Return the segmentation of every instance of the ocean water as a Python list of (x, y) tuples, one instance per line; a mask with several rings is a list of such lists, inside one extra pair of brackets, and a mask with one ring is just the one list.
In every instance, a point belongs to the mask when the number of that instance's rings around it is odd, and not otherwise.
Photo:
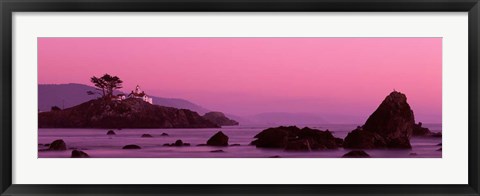
[[(285, 151), (281, 149), (262, 149), (249, 145), (255, 135), (265, 129), (272, 126), (250, 126), (228, 126), (220, 128), (196, 129), (130, 129), (114, 130), (117, 134), (113, 136), (106, 135), (108, 129), (39, 129), (38, 134), (38, 158), (66, 158), (70, 157), (72, 149), (76, 149), (81, 150), (89, 154), (91, 158), (266, 158), (274, 156), (279, 156), (282, 158), (339, 158), (351, 150), (341, 148), (333, 150), (320, 150), (308, 152), (297, 152)], [(402, 150), (364, 150), (373, 158), (442, 158), (442, 152), (436, 150), (442, 147), (437, 145), (442, 142), (442, 138), (426, 137), (415, 137), (410, 140), (412, 145), (412, 149)], [(349, 132), (357, 127), (357, 124), (328, 124), (324, 125), (305, 125), (307, 126), (323, 130), (328, 129), (337, 137), (344, 138)], [(205, 144), (208, 139), (218, 131), (221, 131), (229, 137), (229, 144), (240, 144), (240, 146), (219, 147), (201, 146), (195, 146), (199, 144)], [(48, 144), (57, 139), (63, 139), (67, 145), (68, 151), (46, 151), (47, 147), (43, 144)], [(178, 138), (192, 146), (174, 147), (162, 146), (166, 143), (174, 143)], [(424, 126), (435, 132), (441, 132), (441, 124), (424, 124)], [(131, 144), (140, 145), (142, 149), (134, 150), (124, 150), (122, 147)], [(141, 134), (151, 134), (154, 138), (142, 138)], [(167, 133), (170, 136), (159, 136), (163, 133)], [(216, 150), (222, 150), (225, 152), (210, 152)], [(417, 155), (410, 155), (414, 153)]]

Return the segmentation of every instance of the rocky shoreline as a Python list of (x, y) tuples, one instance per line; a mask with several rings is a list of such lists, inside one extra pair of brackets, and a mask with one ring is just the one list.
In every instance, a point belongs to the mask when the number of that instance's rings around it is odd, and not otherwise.
[[(406, 96), (399, 92), (394, 91), (387, 96), (373, 113), (369, 116), (364, 125), (358, 127), (349, 133), (344, 139), (335, 137), (329, 130), (323, 130), (306, 127), (300, 128), (296, 126), (283, 126), (268, 128), (263, 130), (256, 134), (250, 144), (256, 148), (273, 149), (277, 149), (285, 151), (298, 152), (332, 150), (341, 148), (352, 150), (342, 156), (344, 158), (367, 158), (372, 157), (363, 150), (372, 149), (412, 149), (410, 141), (411, 137), (441, 137), (441, 133), (434, 133), (420, 123), (415, 123), (414, 113), (407, 102)], [(213, 153), (226, 152), (226, 148), (234, 146), (240, 146), (240, 144), (229, 144), (229, 137), (221, 131), (218, 131), (202, 144), (198, 144), (195, 146), (209, 146), (221, 148), (221, 149), (209, 151)], [(59, 139), (52, 142), (48, 147), (47, 151), (63, 151), (70, 150), (63, 140)], [(163, 144), (164, 147), (185, 147), (194, 146), (178, 138), (170, 143)], [(86, 158), (91, 157), (85, 152), (73, 148), (72, 154), (71, 158)], [(126, 144), (122, 149), (127, 150), (141, 150), (143, 147), (137, 144)], [(157, 137), (150, 134), (139, 134), (139, 138), (146, 139)], [(115, 137), (115, 133), (112, 129), (105, 134), (110, 137)], [(171, 137), (166, 133), (162, 133), (159, 137)], [(439, 143), (437, 151), (441, 151), (441, 143)], [(417, 153), (410, 153), (411, 156), (417, 156)], [(272, 156), (272, 158), (280, 158), (280, 156)]]

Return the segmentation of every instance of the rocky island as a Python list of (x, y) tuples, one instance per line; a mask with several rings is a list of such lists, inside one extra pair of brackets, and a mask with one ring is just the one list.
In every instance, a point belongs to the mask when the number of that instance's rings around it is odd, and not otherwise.
[(361, 149), (384, 148), (411, 148), (410, 137), (412, 136), (415, 125), (414, 113), (407, 102), (407, 97), (402, 93), (395, 91), (393, 91), (386, 97), (376, 110), (372, 113), (363, 126), (358, 127), (347, 135), (344, 142), (344, 148)]
[(197, 113), (190, 110), (154, 105), (137, 98), (129, 98), (121, 101), (109, 100), (100, 97), (99, 99), (91, 100), (76, 106), (62, 110), (55, 110), (48, 112), (40, 112), (38, 118), (39, 128), (220, 128), (217, 124), (210, 121), (201, 116)]

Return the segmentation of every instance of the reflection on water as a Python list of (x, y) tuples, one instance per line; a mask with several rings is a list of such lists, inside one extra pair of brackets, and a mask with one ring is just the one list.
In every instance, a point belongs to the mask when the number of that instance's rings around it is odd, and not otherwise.
[[(127, 158), (263, 158), (275, 156), (279, 156), (283, 158), (338, 158), (349, 151), (342, 148), (334, 150), (323, 150), (308, 152), (289, 152), (279, 149), (261, 149), (249, 145), (255, 135), (269, 126), (234, 126), (230, 127), (207, 129), (129, 129), (115, 130), (116, 136), (106, 136), (108, 130), (104, 129), (39, 129), (39, 158), (65, 158), (70, 157), (71, 150), (63, 151), (44, 151), (47, 147), (42, 144), (48, 144), (57, 139), (63, 139), (66, 143), (68, 149), (78, 149), (87, 153), (93, 158), (119, 158), (123, 157)], [(423, 157), (436, 158), (441, 158), (442, 152), (436, 150), (442, 147), (436, 145), (442, 142), (442, 138), (425, 137), (411, 138), (412, 149), (404, 150), (364, 150), (374, 158), (419, 158)], [(324, 130), (328, 129), (333, 132), (334, 136), (343, 138), (358, 125), (356, 124), (332, 124), (330, 125), (307, 125), (310, 127)], [(224, 132), (229, 138), (229, 144), (240, 144), (240, 146), (221, 147), (195, 146), (199, 144), (205, 144), (208, 139), (218, 131)], [(169, 143), (173, 143), (178, 139), (191, 144), (191, 146), (179, 147), (166, 147), (162, 144)], [(122, 147), (129, 144), (136, 144), (143, 148), (139, 150), (123, 150)], [(429, 128), (435, 132), (441, 131), (441, 124), (425, 124), (424, 126)], [(151, 134), (154, 138), (142, 138), (141, 134)], [(213, 153), (214, 150), (223, 150), (224, 152)], [(162, 133), (166, 133), (170, 136), (161, 136)], [(416, 155), (409, 155), (416, 152)]]

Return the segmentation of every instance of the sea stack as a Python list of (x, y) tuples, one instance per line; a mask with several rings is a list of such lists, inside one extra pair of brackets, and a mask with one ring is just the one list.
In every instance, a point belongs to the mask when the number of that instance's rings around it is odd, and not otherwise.
[(409, 140), (413, 131), (415, 123), (414, 114), (407, 102), (407, 97), (402, 93), (394, 91), (387, 96), (376, 110), (372, 113), (363, 126), (359, 127), (348, 134), (343, 144), (344, 148), (359, 149), (384, 148), (411, 148), (410, 142)]

